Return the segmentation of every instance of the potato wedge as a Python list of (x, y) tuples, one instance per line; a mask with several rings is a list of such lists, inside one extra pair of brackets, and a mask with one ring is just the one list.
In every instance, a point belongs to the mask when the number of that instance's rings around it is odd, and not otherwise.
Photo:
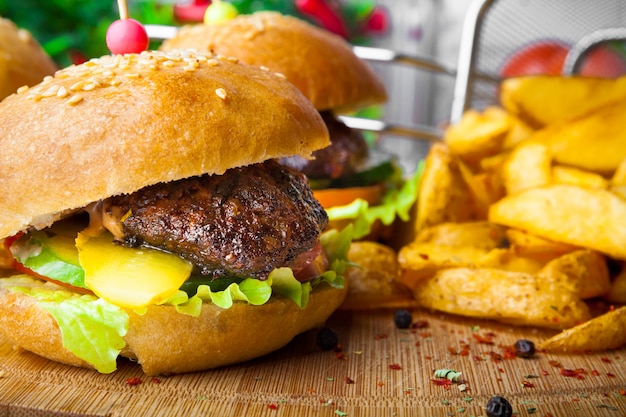
[(502, 247), (505, 242), (506, 229), (502, 226), (493, 224), (486, 221), (473, 221), (471, 222), (456, 223), (450, 222), (441, 224), (421, 230), (418, 234), (415, 240), (416, 243), (429, 243), (434, 245), (453, 246), (460, 247), (469, 246), (481, 249), (492, 249)]
[(462, 222), (472, 220), (474, 215), (471, 209), (471, 197), (459, 171), (456, 159), (445, 144), (437, 143), (432, 146), (425, 160), (425, 166), (420, 183), (418, 202), (415, 206), (415, 232), (427, 227), (446, 222)]
[(478, 268), (453, 268), (439, 271), (433, 278), (421, 282), (414, 288), (414, 296), (420, 306), (427, 308), (454, 314), (485, 319), (491, 319), (508, 323), (551, 328), (568, 328), (591, 318), (586, 304), (562, 282), (538, 277), (534, 274), (504, 271), (496, 269)]
[(615, 79), (608, 79), (577, 77), (563, 77), (540, 75), (507, 79), (501, 84), (500, 95), (500, 100), (504, 108), (510, 112), (536, 128), (568, 122), (587, 115), (604, 106), (622, 100), (626, 95), (626, 77)]
[(529, 189), (514, 195), (507, 196), (490, 207), (489, 214), (489, 221), (522, 230), (556, 241), (593, 249), (618, 259), (626, 259), (626, 244), (626, 201), (607, 190), (586, 188), (561, 184), (556, 184), (544, 187)]
[(354, 264), (346, 269), (345, 274), (348, 281), (348, 294), (341, 307), (343, 309), (355, 310), (385, 308), (396, 308), (412, 306), (415, 304), (411, 291), (399, 281), (400, 271), (396, 251), (385, 245), (371, 241), (357, 241), (352, 243), (348, 255), (349, 260)]
[(514, 149), (504, 164), (502, 174), (505, 188), (508, 194), (514, 194), (529, 188), (534, 188), (549, 184), (551, 181), (551, 166), (552, 162), (551, 153), (548, 147), (545, 144), (529, 142), (521, 145)]
[(525, 257), (529, 257), (544, 262), (548, 262), (570, 252), (580, 249), (580, 247), (560, 242), (556, 242), (548, 239), (537, 236), (521, 230), (508, 228), (506, 231), (506, 236), (512, 249), (518, 256)]
[(539, 347), (549, 352), (571, 352), (600, 351), (618, 348), (626, 343), (626, 307), (621, 307), (566, 330), (542, 342)]
[(600, 188), (604, 189), (608, 188), (609, 181), (601, 175), (591, 172), (567, 166), (556, 165), (552, 167), (552, 182), (555, 183), (577, 185), (577, 186), (593, 188)]
[(583, 118), (570, 122), (551, 126), (535, 132), (526, 142), (542, 143), (548, 146), (552, 154), (553, 159), (558, 163), (594, 172), (608, 175), (615, 171), (626, 156), (626, 131), (623, 127), (623, 122), (626, 118), (626, 99), (597, 110)]
[(431, 243), (419, 243), (415, 242), (400, 249), (398, 256), (398, 260), (402, 273), (401, 281), (410, 288), (414, 288), (419, 281), (427, 280), (436, 274), (441, 269), (457, 267), (474, 267), (479, 265), (482, 258), (489, 254), (489, 249), (480, 248), (469, 246), (451, 246), (439, 245)]
[(538, 274), (539, 277), (544, 277), (548, 279), (558, 280), (563, 275), (567, 276), (566, 281), (570, 283), (577, 283), (578, 296), (583, 299), (587, 299), (604, 295), (608, 292), (611, 286), (610, 277), (605, 257), (594, 251), (587, 249), (581, 249), (563, 255), (547, 263)]
[(604, 296), (606, 300), (613, 303), (626, 304), (626, 267), (623, 266), (621, 271), (614, 277), (611, 283), (611, 287)]
[(447, 128), (444, 135), (444, 140), (452, 153), (458, 156), (462, 159), (474, 161), (478, 160), (484, 157), (498, 153), (502, 149), (502, 145), (511, 126), (511, 121), (507, 113), (499, 107), (489, 107), (481, 112), (476, 110), (469, 110), (464, 113), (458, 123)]

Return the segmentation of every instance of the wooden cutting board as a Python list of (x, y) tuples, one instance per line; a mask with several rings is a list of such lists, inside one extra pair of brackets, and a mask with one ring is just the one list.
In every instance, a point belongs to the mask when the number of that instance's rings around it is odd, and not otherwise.
[[(154, 378), (143, 375), (138, 365), (122, 360), (117, 371), (110, 375), (100, 375), (93, 371), (63, 366), (16, 349), (0, 339), (0, 416), (213, 416), (349, 416), (379, 416), (468, 417), (486, 416), (485, 405), (492, 395), (502, 395), (510, 401), (517, 416), (626, 416), (626, 350), (574, 355), (554, 355), (539, 352), (531, 359), (510, 357), (510, 347), (517, 339), (524, 338), (539, 342), (553, 333), (542, 330), (506, 326), (492, 322), (448, 316), (415, 310), (412, 317), (419, 326), (406, 330), (396, 329), (393, 320), (393, 311), (338, 312), (327, 322), (339, 335), (341, 351), (321, 351), (316, 344), (316, 330), (305, 333), (277, 352), (247, 363), (199, 373)], [(434, 370), (446, 368), (462, 372), (462, 382), (448, 383), (433, 376)], [(577, 377), (561, 375), (561, 369), (575, 371)]]

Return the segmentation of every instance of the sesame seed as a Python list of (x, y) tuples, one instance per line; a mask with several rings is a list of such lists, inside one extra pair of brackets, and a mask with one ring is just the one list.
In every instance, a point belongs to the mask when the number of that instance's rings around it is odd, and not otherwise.
[(42, 93), (42, 97), (46, 98), (49, 97), (55, 96), (57, 94), (59, 87), (57, 86), (52, 86)]
[(140, 78), (140, 74), (136, 73), (126, 73), (125, 76), (132, 79), (136, 79)]
[(57, 97), (61, 98), (65, 98), (66, 97), (70, 94), (66, 87), (62, 86), (58, 89), (57, 93)]
[(84, 85), (82, 89), (84, 91), (90, 91), (96, 88), (96, 84), (92, 82)]
[(278, 77), (278, 78), (287, 79), (287, 77), (283, 74), (279, 72), (274, 72), (274, 75)]
[(41, 94), (29, 94), (27, 97), (27, 99), (31, 99), (36, 101), (40, 101), (43, 97), (42, 98)]
[(25, 86), (22, 86), (17, 89), (17, 93), (24, 93), (30, 89), (31, 88), (27, 85), (23, 85)]
[(223, 100), (225, 100), (227, 96), (227, 93), (225, 89), (223, 88), (217, 88), (215, 91), (216, 95)]
[(83, 101), (83, 96), (79, 95), (81, 94), (78, 94), (74, 95), (68, 100), (68, 104), (73, 106), (78, 104)]
[(214, 58), (212, 58), (207, 61), (207, 65), (211, 67), (214, 67), (219, 65), (219, 60)]
[(77, 82), (71, 86), (70, 85), (70, 90), (73, 91), (75, 91), (82, 90), (85, 84), (85, 82), (83, 81), (79, 81)]
[(264, 71), (269, 71), (269, 68), (265, 66), (260, 66), (259, 68)]

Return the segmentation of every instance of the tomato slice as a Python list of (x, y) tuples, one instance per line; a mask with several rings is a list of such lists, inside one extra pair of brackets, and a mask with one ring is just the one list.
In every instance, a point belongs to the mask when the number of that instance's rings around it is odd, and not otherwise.
[(314, 190), (313, 192), (315, 197), (325, 209), (337, 206), (347, 205), (360, 198), (366, 201), (371, 205), (375, 205), (380, 202), (384, 194), (384, 186), (381, 184), (361, 187), (339, 188), (333, 188)]

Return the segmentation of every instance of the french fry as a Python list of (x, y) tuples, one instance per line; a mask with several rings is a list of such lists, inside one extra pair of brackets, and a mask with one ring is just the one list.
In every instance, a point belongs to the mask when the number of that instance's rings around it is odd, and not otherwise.
[(426, 158), (424, 171), (421, 178), (418, 199), (419, 203), (415, 205), (415, 233), (424, 228), (446, 222), (462, 222), (472, 220), (474, 215), (468, 208), (471, 204), (471, 197), (460, 174), (456, 160), (445, 144), (437, 143), (432, 146)]
[(554, 125), (537, 131), (526, 141), (546, 144), (551, 151), (553, 159), (558, 163), (602, 174), (612, 174), (626, 156), (626, 129), (623, 129), (623, 122), (626, 118), (626, 99), (611, 105), (598, 109), (585, 117), (567, 123)]
[(567, 166), (556, 165), (552, 167), (552, 182), (554, 183), (578, 185), (584, 187), (608, 189), (609, 181), (599, 174)]
[(501, 85), (500, 93), (500, 100), (504, 108), (514, 115), (525, 121), (535, 128), (564, 123), (578, 119), (595, 111), (600, 108), (623, 99), (626, 95), (626, 77), (615, 79), (609, 79), (578, 77), (561, 77), (540, 75), (505, 79)]
[(549, 262), (538, 272), (538, 276), (550, 279), (558, 279), (565, 274), (568, 277), (567, 282), (576, 284), (579, 297), (585, 299), (601, 296), (607, 293), (611, 287), (610, 277), (605, 257), (594, 251), (587, 249), (581, 249), (563, 255)]
[(540, 143), (531, 143), (523, 144), (514, 149), (504, 164), (502, 174), (505, 188), (508, 194), (514, 194), (529, 188), (534, 188), (549, 184), (551, 181), (551, 165), (552, 161), (550, 151), (548, 147)]
[(447, 128), (444, 135), (444, 140), (452, 153), (466, 160), (478, 160), (486, 156), (496, 154), (502, 149), (502, 145), (511, 126), (511, 121), (507, 113), (501, 109), (496, 107), (490, 107), (481, 112), (476, 110), (469, 110), (464, 113), (458, 123)]
[(571, 327), (590, 318), (590, 314), (587, 305), (566, 285), (560, 280), (552, 280), (538, 277), (534, 274), (504, 271), (496, 269), (478, 268), (453, 268), (441, 270), (432, 278), (421, 282), (415, 288), (413, 293), (419, 305), (426, 308), (453, 314), (495, 320), (514, 324), (562, 329)]
[(593, 249), (618, 259), (626, 259), (626, 221), (626, 201), (607, 190), (586, 188), (569, 185), (556, 184), (544, 187), (529, 189), (514, 195), (507, 196), (490, 207), (489, 214), (489, 221), (522, 230), (556, 241)]
[(626, 343), (626, 307), (621, 307), (566, 330), (546, 340), (540, 344), (540, 348), (550, 352), (571, 352), (600, 351), (618, 348)]

